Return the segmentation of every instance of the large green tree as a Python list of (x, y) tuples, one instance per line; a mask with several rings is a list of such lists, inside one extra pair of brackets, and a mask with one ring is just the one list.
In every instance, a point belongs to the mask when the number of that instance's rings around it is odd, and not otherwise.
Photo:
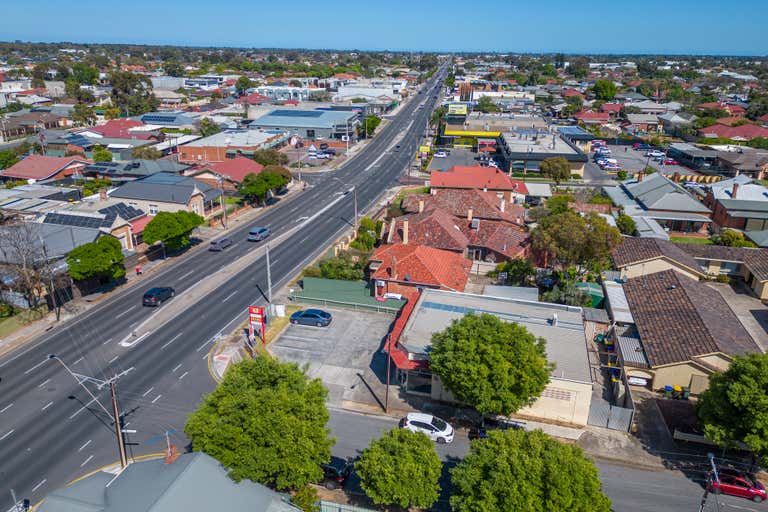
[(72, 78), (81, 85), (94, 85), (99, 77), (99, 71), (95, 68), (89, 66), (83, 63), (75, 63), (72, 67)]
[(191, 440), (194, 448), (212, 456), (228, 469), (230, 477), (237, 481), (245, 478), (279, 489), (297, 489), (311, 482), (319, 481), (323, 475), (320, 465), (330, 459), (333, 442), (326, 424), (330, 416), (325, 404), (327, 390), (319, 379), (310, 380), (295, 364), (285, 363), (266, 357), (260, 357), (254, 360), (245, 360), (230, 367), (220, 385), (204, 399), (199, 409), (190, 416), (184, 430)]
[(78, 103), (74, 107), (71, 117), (76, 126), (91, 126), (95, 123), (97, 118), (96, 115), (91, 108), (86, 105)]
[(494, 112), (498, 112), (500, 109), (493, 101), (490, 97), (486, 96), (481, 96), (478, 101), (475, 109), (481, 112), (487, 113)]
[(149, 76), (134, 73), (127, 71), (114, 71), (110, 76), (110, 82), (112, 86), (111, 98), (113, 105), (119, 108), (122, 112), (132, 116), (138, 115), (155, 110), (159, 107), (159, 102), (152, 91), (152, 84)]
[(237, 94), (240, 96), (244, 95), (249, 88), (253, 87), (253, 83), (248, 77), (244, 76), (240, 76), (236, 82), (235, 87)]
[(510, 414), (534, 402), (547, 385), (554, 366), (547, 362), (544, 339), (536, 337), (522, 325), (514, 322), (506, 322), (493, 315), (487, 314), (477, 315), (469, 313), (442, 331), (432, 335), (430, 357), (430, 368), (459, 401), (471, 405), (483, 414)]
[(102, 146), (96, 146), (93, 151), (92, 158), (94, 162), (110, 162), (113, 160), (113, 156), (111, 152), (107, 149)]
[(621, 234), (618, 229), (609, 225), (606, 220), (595, 213), (582, 216), (571, 210), (548, 215), (541, 219), (531, 234), (533, 252), (536, 257), (543, 265), (548, 266), (558, 263), (564, 267), (573, 266), (580, 266), (597, 270), (605, 267), (610, 264), (610, 252), (621, 242)]
[(209, 118), (203, 118), (199, 123), (199, 129), (201, 136), (206, 137), (221, 132), (221, 127), (215, 122)]
[(598, 471), (593, 462), (586, 458), (579, 447), (559, 442), (538, 430), (530, 432), (512, 430), (490, 432), (489, 438), (473, 441), (470, 446), (470, 453), (452, 471), (453, 494), (450, 500), (453, 512), (506, 511), (546, 512), (555, 511), (584, 512), (610, 512), (612, 502), (602, 493)]
[(709, 388), (702, 393), (697, 403), (698, 418), (703, 426), (705, 435), (720, 446), (733, 446), (734, 442), (743, 442), (757, 455), (761, 458), (764, 464), (768, 463), (768, 354), (752, 354), (746, 357), (736, 356), (726, 372), (712, 374), (709, 379)]
[(636, 224), (632, 217), (623, 213), (618, 216), (616, 220), (617, 227), (622, 234), (627, 235), (634, 235), (637, 229)]
[(527, 258), (515, 258), (515, 259), (498, 264), (493, 271), (488, 274), (492, 277), (498, 277), (500, 273), (506, 274), (505, 283), (511, 284), (517, 286), (525, 285), (530, 277), (535, 276), (535, 269), (532, 263)]
[(75, 280), (82, 280), (94, 278), (113, 280), (125, 276), (124, 259), (121, 243), (116, 238), (104, 235), (94, 242), (84, 244), (72, 250), (68, 255), (66, 259), (70, 275)]
[(568, 180), (571, 175), (571, 170), (569, 162), (563, 157), (551, 157), (543, 160), (540, 165), (540, 170), (543, 175), (553, 180), (557, 183)]
[(174, 77), (180, 77), (184, 75), (184, 67), (177, 61), (168, 61), (163, 64), (163, 69), (166, 75)]
[(617, 92), (617, 87), (612, 81), (608, 80), (597, 80), (593, 86), (593, 90), (595, 97), (599, 100), (612, 100), (615, 96)]
[(245, 176), (239, 187), (239, 191), (245, 198), (254, 203), (265, 203), (269, 193), (280, 189), (286, 185), (290, 180), (283, 175), (276, 173), (263, 171), (257, 175), (257, 174), (250, 173)]
[(150, 145), (140, 146), (133, 149), (131, 155), (133, 159), (138, 159), (157, 160), (163, 156), (162, 152)]
[(363, 452), (355, 467), (361, 482), (361, 487), (369, 498), (378, 505), (396, 505), (402, 508), (418, 507), (427, 508), (436, 502), (439, 496), (439, 481), (442, 465), (440, 459), (435, 450), (434, 444), (425, 434), (397, 428), (386, 433), (381, 438), (374, 440)]
[(254, 160), (264, 166), (273, 165), (277, 165), (282, 166), (287, 165), (289, 160), (287, 155), (275, 149), (262, 149), (254, 152), (253, 157)]
[(735, 247), (756, 247), (758, 246), (746, 238), (742, 232), (730, 229), (724, 229), (721, 233), (712, 237), (715, 244), (719, 245)]
[(159, 212), (154, 217), (146, 226), (143, 232), (143, 239), (145, 243), (151, 245), (159, 241), (163, 243), (169, 250), (177, 250), (189, 244), (189, 237), (193, 229), (204, 223), (204, 219), (200, 216), (192, 212), (184, 211), (176, 212)]

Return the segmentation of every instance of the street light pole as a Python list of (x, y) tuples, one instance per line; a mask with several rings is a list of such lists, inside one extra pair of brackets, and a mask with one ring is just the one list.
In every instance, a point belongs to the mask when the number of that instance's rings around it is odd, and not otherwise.
[(223, 228), (226, 229), (227, 225), (227, 215), (226, 208), (224, 202), (223, 178), (224, 176), (218, 176), (217, 180), (219, 185), (220, 193), (220, 204), (222, 209), (223, 215), (222, 220), (223, 218)]
[(115, 430), (118, 441), (118, 447), (120, 458), (121, 468), (125, 468), (127, 465), (127, 459), (125, 446), (117, 401), (116, 388), (116, 383), (114, 379), (110, 383), (110, 390), (113, 412), (113, 417), (115, 426)]

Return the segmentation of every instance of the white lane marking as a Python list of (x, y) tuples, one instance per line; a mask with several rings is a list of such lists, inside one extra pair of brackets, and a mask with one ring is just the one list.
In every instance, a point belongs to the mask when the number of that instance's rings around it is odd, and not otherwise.
[(75, 365), (82, 361), (85, 358), (81, 357), (73, 363), (71, 364)]
[(108, 361), (108, 364), (110, 364), (117, 360), (119, 356), (116, 356), (114, 357)]
[(105, 345), (109, 343), (113, 340), (113, 338), (109, 338), (109, 339), (103, 342), (102, 345)]
[(32, 488), (31, 492), (34, 492), (47, 482), (47, 479), (44, 479), (41, 481), (36, 485)]
[(203, 357), (201, 358), (204, 360), (208, 358), (209, 354), (210, 353), (205, 353)]
[(38, 368), (44, 364), (49, 360), (47, 359), (30, 368), (24, 372), (24, 375), (26, 375), (30, 373)]
[(153, 404), (157, 401), (162, 397), (162, 394), (159, 395), (152, 400), (151, 403)]
[(43, 407), (42, 408), (41, 410), (44, 411), (48, 408), (53, 404), (53, 401), (51, 401)]
[(127, 309), (121, 313), (115, 316), (115, 318), (119, 318), (127, 314), (138, 306), (135, 305)]
[(222, 300), (222, 302), (225, 302), (237, 294), (237, 290), (234, 291)]
[(91, 455), (80, 465), (81, 468), (85, 466), (89, 461), (93, 459), (93, 457), (95, 456)]
[(89, 439), (88, 441), (81, 446), (78, 450), (78, 452), (80, 452), (89, 445), (91, 444), (92, 440), (93, 439)]
[(146, 397), (154, 388), (155, 387), (152, 387), (150, 388), (146, 391), (143, 393), (142, 397)]
[(133, 341), (126, 341), (132, 338), (130, 335), (120, 342), (120, 346), (128, 348), (135, 346), (152, 333), (148, 332), (136, 338), (133, 338)]
[(190, 372), (184, 372), (179, 378), (179, 380), (181, 380)]
[(69, 419), (72, 419), (89, 406), (95, 401), (96, 401), (96, 397), (92, 399), (87, 403), (70, 416)]
[(185, 278), (189, 276), (195, 272), (196, 272), (196, 270), (192, 270), (188, 272), (179, 277), (180, 280)]
[(182, 335), (183, 333), (179, 332), (181, 333), (178, 334), (170, 340), (163, 345), (161, 346), (161, 350), (165, 349), (166, 347), (172, 343)]
[(0, 413), (2, 413), (11, 408), (14, 404), (15, 403), (10, 403), (10, 404), (6, 406), (2, 409), (0, 409)]
[[(40, 384), (39, 383), (38, 388), (41, 388), (45, 386), (51, 379), (47, 379)], [(0, 412), (2, 412), (1, 410)]]
[(11, 430), (1, 437), (0, 436), (0, 441), (4, 440), (5, 439), (12, 434), (13, 434), (14, 430), (15, 429), (11, 429)]
[(171, 370), (171, 371), (175, 373), (182, 365), (183, 364), (179, 364)]
[(210, 339), (196, 349), (196, 353), (200, 351), (208, 345), (217, 340), (221, 334), (221, 332), (215, 336)]

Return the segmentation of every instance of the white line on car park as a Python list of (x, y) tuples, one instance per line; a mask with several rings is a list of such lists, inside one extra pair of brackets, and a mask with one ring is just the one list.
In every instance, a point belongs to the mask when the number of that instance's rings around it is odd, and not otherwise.
[(82, 361), (85, 358), (81, 357), (78, 359), (73, 363), (71, 364), (75, 365)]

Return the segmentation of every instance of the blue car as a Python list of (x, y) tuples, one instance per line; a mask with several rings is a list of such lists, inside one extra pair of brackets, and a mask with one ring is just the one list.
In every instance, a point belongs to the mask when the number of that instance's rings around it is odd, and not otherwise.
[(290, 322), (293, 324), (298, 324), (322, 327), (328, 326), (332, 320), (332, 316), (330, 313), (317, 309), (309, 309), (298, 311), (291, 315)]

